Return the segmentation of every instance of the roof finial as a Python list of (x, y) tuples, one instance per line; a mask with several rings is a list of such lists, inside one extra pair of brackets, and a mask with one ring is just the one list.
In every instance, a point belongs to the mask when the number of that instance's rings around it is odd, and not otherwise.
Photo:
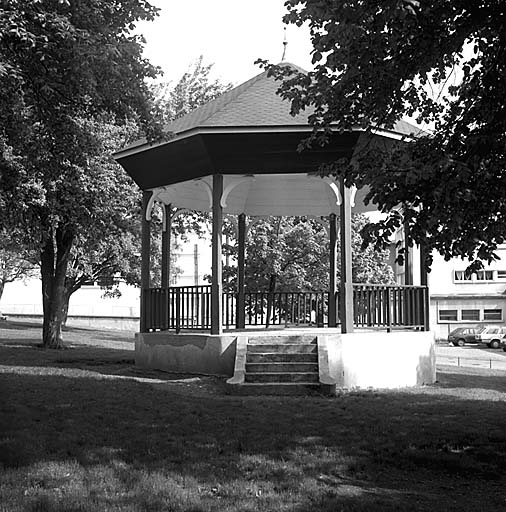
[(286, 30), (286, 25), (284, 28), (284, 33), (283, 48), (283, 52), (281, 60), (282, 62), (285, 61), (286, 51), (287, 46), (288, 42), (287, 43), (286, 35), (287, 31)]

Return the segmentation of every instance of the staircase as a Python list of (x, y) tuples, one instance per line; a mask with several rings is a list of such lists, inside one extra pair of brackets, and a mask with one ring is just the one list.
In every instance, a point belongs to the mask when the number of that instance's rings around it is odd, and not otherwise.
[(285, 335), (269, 336), (265, 335), (249, 338), (243, 345), (242, 349), (238, 347), (238, 354), (236, 362), (236, 374), (241, 374), (240, 378), (235, 377), (229, 380), (231, 393), (248, 394), (305, 395), (320, 392), (320, 387), (317, 340), (315, 335)]

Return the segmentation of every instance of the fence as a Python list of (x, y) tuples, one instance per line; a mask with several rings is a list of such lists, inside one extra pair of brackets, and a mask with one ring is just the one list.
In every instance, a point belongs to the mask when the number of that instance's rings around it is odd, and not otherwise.
[[(428, 287), (356, 284), (353, 288), (354, 322), (357, 327), (373, 327), (391, 329), (406, 327), (422, 329), (428, 329)], [(145, 331), (174, 329), (178, 332), (183, 329), (206, 330), (211, 329), (211, 285), (144, 289), (142, 295)], [(245, 325), (262, 327), (277, 326), (305, 326), (314, 325), (320, 327), (328, 326), (329, 292), (245, 292), (244, 297), (244, 317)], [(237, 294), (225, 292), (222, 296), (222, 319), (224, 328), (231, 328), (237, 326), (237, 315), (238, 299)]]
[(414, 286), (355, 284), (353, 288), (354, 301), (354, 324), (359, 327), (383, 327), (389, 330), (397, 328), (409, 327), (428, 330), (428, 307), (429, 301), (428, 288), (424, 286)]

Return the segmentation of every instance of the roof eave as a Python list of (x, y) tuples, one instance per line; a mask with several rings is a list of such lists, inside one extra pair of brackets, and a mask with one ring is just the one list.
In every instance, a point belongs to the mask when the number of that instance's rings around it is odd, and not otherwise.
[[(113, 154), (113, 158), (118, 161), (129, 156), (147, 151), (185, 139), (193, 136), (209, 134), (226, 134), (249, 133), (294, 133), (313, 132), (313, 127), (309, 125), (304, 125), (300, 125), (246, 126), (223, 126), (201, 127), (192, 128), (178, 133), (170, 140), (158, 143), (146, 143), (119, 151)], [(373, 134), (397, 140), (404, 140), (409, 141), (414, 139), (413, 135), (398, 132), (392, 129), (374, 128), (372, 131)], [(352, 128), (349, 132), (365, 132), (366, 129), (358, 126)], [(332, 125), (329, 129), (333, 130)]]

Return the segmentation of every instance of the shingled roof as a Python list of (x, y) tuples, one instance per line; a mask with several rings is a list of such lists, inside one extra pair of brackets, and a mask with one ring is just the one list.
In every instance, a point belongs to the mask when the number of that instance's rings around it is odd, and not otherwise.
[[(308, 126), (308, 113), (304, 112), (292, 117), (290, 113), (290, 106), (288, 102), (283, 100), (276, 92), (281, 84), (268, 75), (266, 71), (237, 86), (220, 96), (186, 115), (176, 120), (166, 128), (170, 131), (179, 134), (198, 127), (228, 128), (233, 127), (257, 127)], [(283, 63), (296, 69), (304, 71), (292, 64)]]
[[(290, 104), (277, 94), (280, 84), (265, 71), (176, 120), (165, 127), (168, 132), (172, 132), (177, 136), (184, 136), (200, 129), (206, 129), (216, 131), (235, 129), (277, 129), (282, 132), (285, 128), (311, 129), (308, 122), (308, 117), (312, 111), (306, 110), (294, 116), (290, 114)], [(394, 128), (386, 131), (402, 136), (407, 136), (420, 133), (420, 129), (403, 120), (397, 122)], [(136, 142), (122, 151), (133, 150), (148, 145), (144, 138)], [(292, 67), (302, 72), (306, 72), (293, 64), (284, 62), (283, 65)]]

